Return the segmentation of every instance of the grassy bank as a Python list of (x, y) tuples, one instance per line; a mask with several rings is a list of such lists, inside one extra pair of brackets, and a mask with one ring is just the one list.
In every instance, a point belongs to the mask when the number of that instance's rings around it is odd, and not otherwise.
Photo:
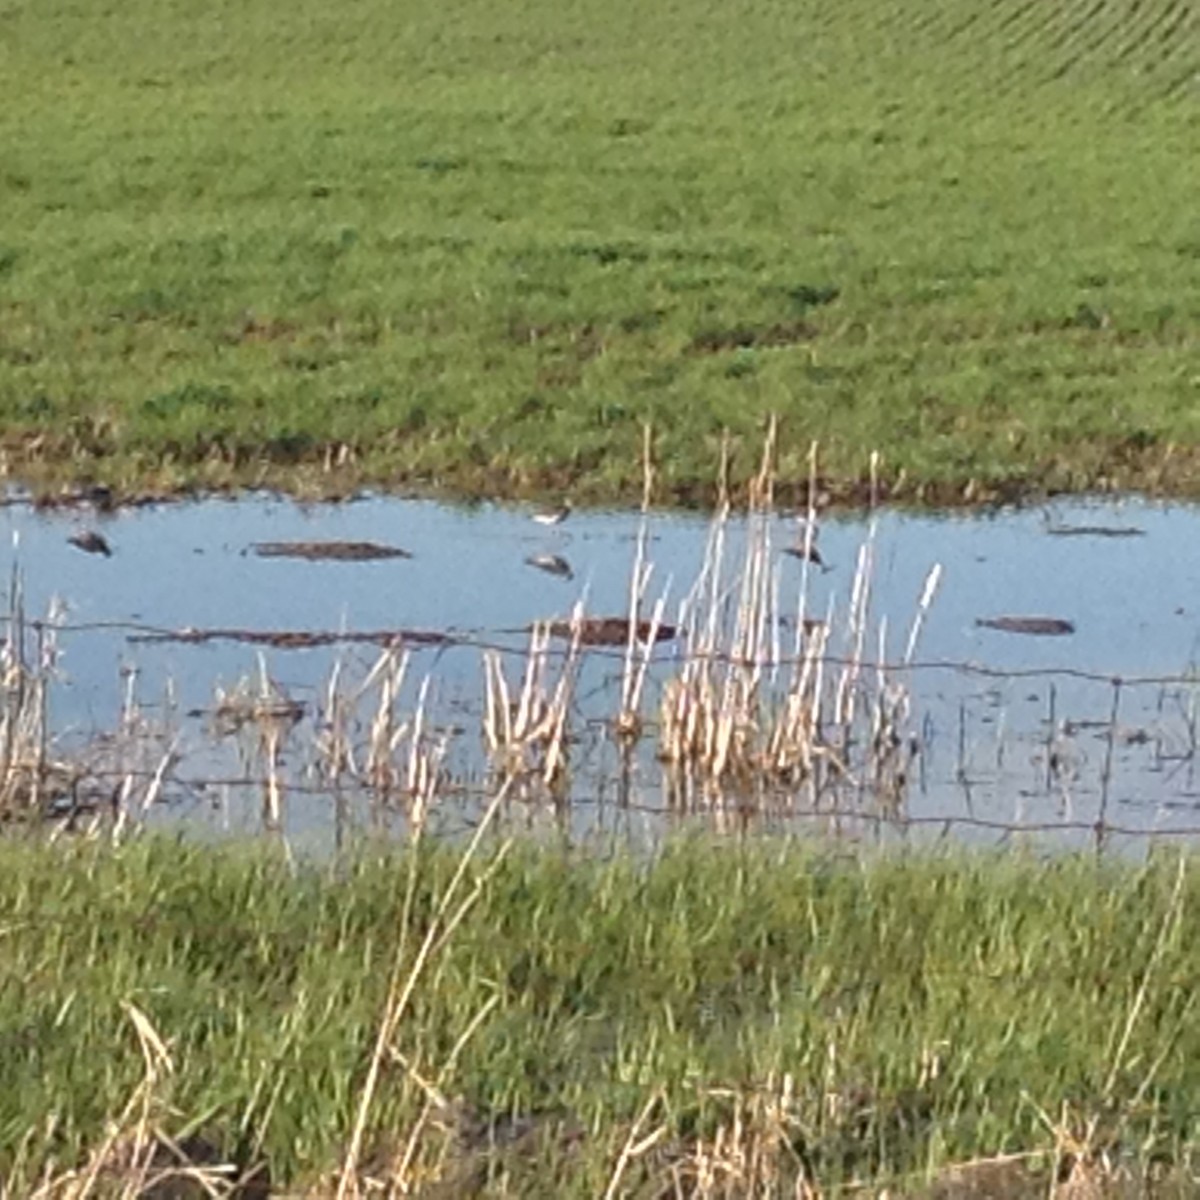
[[(1200, 1105), (1196, 875), (1172, 859), (1139, 866), (1023, 856), (847, 858), (784, 845), (681, 842), (651, 863), (548, 849), (481, 852), (454, 886), (458, 858), (444, 849), (295, 871), (264, 847), (214, 850), (151, 841), (112, 848), (0, 844), (0, 1166), (14, 1195), (28, 1195), (48, 1163), (60, 1174), (141, 1124), (243, 1160), (266, 1160), (276, 1185), (325, 1193), (353, 1145), (362, 1177), (398, 1174), (436, 1194), (600, 1196), (616, 1177), (619, 1195), (696, 1195), (793, 1194), (798, 1175), (829, 1192), (853, 1180), (901, 1180), (893, 1194), (919, 1196), (950, 1185), (954, 1163), (1044, 1151), (1000, 1163), (1004, 1196), (1045, 1195), (1047, 1172), (1105, 1177), (1186, 1171), (1195, 1152)], [(385, 1053), (376, 1053), (383, 1014), (391, 1013)]]
[(785, 473), (802, 478), (809, 439), (819, 439), (834, 490), (859, 481), (875, 448), (900, 494), (950, 498), (1032, 487), (1130, 486), (1200, 493), (1196, 320), (1200, 317), (1200, 136), (1195, 109), (1199, 41), (1192, 11), (1169, 0), (1117, 0), (1104, 4), (882, 0), (792, 4), (485, 4), (295, 3), (70, 5), (54, 2), (0, 7), (0, 68), (8, 85), (0, 119), (0, 421), (8, 470), (39, 480), (97, 477), (130, 489), (264, 480), (332, 490), (369, 479), (510, 495), (569, 488), (579, 499), (637, 498), (642, 421), (659, 435), (661, 499), (692, 499), (709, 487), (722, 428), (757, 441), (764, 413), (782, 415)]

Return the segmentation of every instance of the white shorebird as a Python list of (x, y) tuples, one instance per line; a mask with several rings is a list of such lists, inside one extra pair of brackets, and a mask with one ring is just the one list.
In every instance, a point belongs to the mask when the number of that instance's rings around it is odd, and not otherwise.
[(532, 518), (535, 522), (544, 526), (551, 527), (562, 524), (571, 513), (572, 507), (569, 501), (565, 501), (559, 507), (548, 510), (539, 510), (533, 513)]

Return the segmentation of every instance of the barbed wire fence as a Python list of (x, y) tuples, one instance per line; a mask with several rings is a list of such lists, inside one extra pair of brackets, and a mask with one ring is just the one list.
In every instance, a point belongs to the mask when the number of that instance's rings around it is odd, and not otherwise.
[[(626, 646), (587, 646), (586, 655), (603, 673), (590, 692), (575, 697), (574, 775), (567, 789), (516, 788), (517, 804), (545, 802), (568, 827), (579, 830), (583, 811), (659, 823), (703, 817), (730, 831), (779, 822), (857, 836), (980, 837), (999, 842), (1023, 837), (1060, 838), (1072, 845), (1148, 844), (1200, 838), (1200, 792), (1195, 785), (1200, 672), (1119, 674), (1064, 665), (1013, 667), (951, 659), (876, 660), (823, 653), (826, 667), (848, 666), (912, 688), (919, 716), (895, 750), (905, 761), (901, 786), (885, 796), (865, 778), (825, 765), (805, 779), (743, 781), (743, 786), (679, 786), (653, 751), (654, 722), (648, 721), (641, 752), (616, 737), (603, 715), (587, 711), (590, 701), (610, 691), (626, 660)], [(322, 741), (328, 732), (334, 693), (311, 683), (280, 685), (262, 663), (261, 692), (233, 699), (224, 729), (215, 729), (218, 704), (152, 719), (130, 685), (112, 729), (42, 731), (44, 759), (37, 778), (27, 773), (20, 793), (43, 815), (68, 826), (108, 819), (127, 827), (165, 812), (261, 801), (261, 827), (279, 833), (292, 823), (286, 803), (328, 804), (339, 820), (369, 809), (399, 816), (401, 829), (413, 819), (413, 795), (402, 771), (368, 772), (370, 721), (358, 714), (341, 764)], [(171, 628), (135, 621), (25, 620), (21, 636), (33, 637), (44, 659), (48, 641), (110, 634), (132, 647), (158, 644), (200, 645), (220, 641), (277, 651), (364, 647), (376, 652), (441, 654), (454, 649), (528, 660), (527, 627), (502, 630), (410, 630), (267, 631), (230, 628)], [(416, 754), (416, 737), (424, 738), (437, 785), (426, 796), (422, 821), (435, 797), (466, 824), (495, 791), (496, 779), (483, 752), (468, 749), (456, 769), (447, 759), (447, 745), (472, 741), (458, 716), (421, 711), (407, 742), (393, 731), (391, 750)], [(1000, 701), (981, 716), (979, 694), (937, 699), (935, 721), (924, 704), (920, 681), (943, 674), (987, 685), (1035, 684), (1036, 717), (1017, 729)], [(782, 673), (803, 664), (795, 654), (748, 660), (717, 652), (720, 662)], [(664, 648), (654, 662), (661, 668), (695, 653)], [(546, 655), (565, 661), (573, 650), (567, 644), (547, 648)], [(19, 635), (9, 617), (9, 643)], [(1086, 765), (1078, 746), (1088, 738)], [(1009, 760), (1020, 751), (1020, 771)], [(1131, 800), (1130, 788), (1147, 793)]]

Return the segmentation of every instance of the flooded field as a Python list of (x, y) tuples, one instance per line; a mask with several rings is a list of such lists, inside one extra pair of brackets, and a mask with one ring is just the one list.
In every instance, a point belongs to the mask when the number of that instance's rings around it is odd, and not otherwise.
[[(471, 825), (483, 799), (505, 786), (510, 820), (550, 834), (655, 836), (676, 823), (829, 830), (845, 837), (1034, 838), (1049, 845), (1098, 844), (1140, 852), (1155, 838), (1188, 839), (1200, 834), (1200, 796), (1195, 777), (1200, 560), (1189, 554), (1200, 513), (1128, 499), (960, 517), (880, 513), (823, 519), (809, 544), (796, 516), (733, 514), (726, 520), (654, 514), (618, 513), (462, 508), (378, 497), (312, 508), (268, 496), (103, 512), (88, 506), (42, 513), (18, 501), (2, 510), (4, 561), (9, 621), (6, 753), (13, 799), (57, 819), (178, 822), (205, 834), (272, 829), (315, 849), (372, 828), (402, 832), (416, 820), (447, 831)], [(646, 577), (630, 642), (631, 581), (641, 554)], [(19, 751), (40, 756), (36, 771), (13, 775)]]

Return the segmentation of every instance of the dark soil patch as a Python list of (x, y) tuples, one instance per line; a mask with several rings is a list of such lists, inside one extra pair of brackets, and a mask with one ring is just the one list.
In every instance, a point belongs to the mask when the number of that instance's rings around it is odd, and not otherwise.
[(722, 329), (705, 330), (693, 337), (687, 348), (687, 353), (695, 355), (714, 354), (740, 349), (753, 348), (778, 348), (813, 340), (817, 335), (817, 328), (802, 321), (778, 322), (767, 327), (739, 326)]
[(296, 332), (296, 326), (289, 322), (273, 318), (260, 318), (248, 312), (239, 322), (225, 332), (224, 339), (228, 344), (259, 343), (267, 343), (290, 339)]

